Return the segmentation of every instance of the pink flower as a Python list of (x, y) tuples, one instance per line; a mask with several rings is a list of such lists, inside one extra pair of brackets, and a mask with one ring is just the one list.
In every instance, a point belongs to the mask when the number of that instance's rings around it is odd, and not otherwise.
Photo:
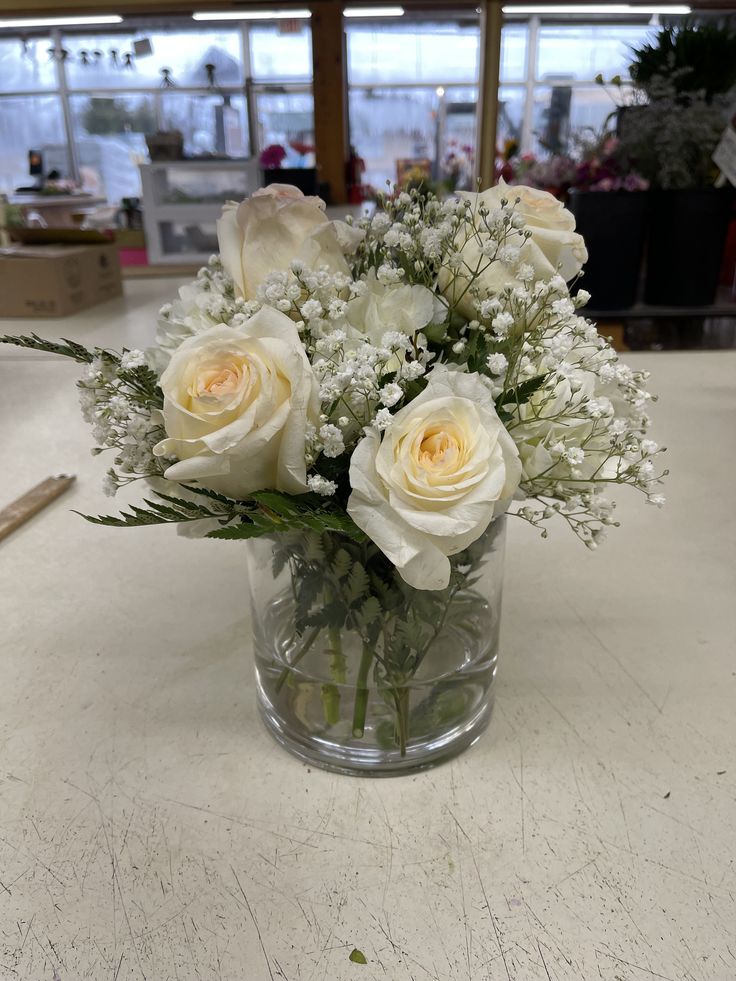
[(261, 153), (259, 158), (259, 162), (262, 167), (266, 169), (279, 169), (287, 155), (286, 150), (279, 144), (272, 144), (265, 148)]

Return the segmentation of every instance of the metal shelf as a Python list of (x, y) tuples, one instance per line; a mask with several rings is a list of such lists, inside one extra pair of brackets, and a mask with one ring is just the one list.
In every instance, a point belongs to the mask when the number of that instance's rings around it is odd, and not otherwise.
[[(182, 236), (183, 251), (171, 251), (166, 245), (164, 224), (213, 226), (222, 213), (222, 205), (232, 196), (232, 192), (223, 191), (221, 200), (199, 201), (195, 200), (178, 202), (165, 200), (179, 182), (169, 172), (185, 172), (214, 175), (212, 182), (208, 184), (207, 177), (200, 177), (193, 183), (200, 186), (204, 183), (208, 194), (217, 186), (216, 173), (237, 174), (241, 176), (242, 189), (237, 192), (242, 199), (259, 187), (259, 172), (256, 159), (212, 159), (159, 161), (141, 166), (143, 197), (143, 216), (149, 260), (152, 265), (180, 265), (184, 263), (203, 265), (217, 248), (196, 252), (196, 240), (188, 241)], [(229, 178), (219, 184), (231, 184)], [(188, 184), (184, 178), (184, 188)]]
[(726, 287), (718, 292), (715, 303), (709, 305), (692, 307), (651, 305), (641, 302), (629, 308), (617, 310), (598, 311), (585, 308), (581, 311), (587, 318), (599, 321), (641, 319), (701, 318), (736, 317), (736, 299), (731, 291)]

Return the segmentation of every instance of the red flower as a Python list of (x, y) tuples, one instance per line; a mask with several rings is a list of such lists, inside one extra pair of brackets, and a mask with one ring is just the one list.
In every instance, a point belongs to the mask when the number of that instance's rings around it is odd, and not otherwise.
[(276, 169), (280, 168), (287, 154), (283, 146), (279, 144), (272, 144), (265, 148), (261, 153), (259, 157), (259, 162), (262, 167), (266, 169)]

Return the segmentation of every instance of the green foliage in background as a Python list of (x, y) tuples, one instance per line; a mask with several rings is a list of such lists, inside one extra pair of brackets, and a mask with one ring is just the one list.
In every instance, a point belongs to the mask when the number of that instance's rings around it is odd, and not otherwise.
[(707, 103), (715, 96), (729, 92), (736, 84), (736, 30), (733, 19), (728, 18), (715, 22), (698, 23), (690, 19), (677, 25), (663, 28), (653, 41), (633, 50), (634, 59), (630, 67), (631, 79), (652, 98), (652, 86), (659, 77), (670, 77), (673, 81), (677, 94), (703, 92)]
[(131, 132), (138, 133), (153, 133), (157, 129), (154, 111), (146, 100), (134, 108), (128, 108), (122, 100), (112, 98), (92, 97), (82, 115), (82, 123), (88, 135), (111, 135)]

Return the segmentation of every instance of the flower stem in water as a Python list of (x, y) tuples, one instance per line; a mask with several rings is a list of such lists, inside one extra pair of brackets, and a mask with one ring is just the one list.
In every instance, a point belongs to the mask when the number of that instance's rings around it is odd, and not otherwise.
[(362, 738), (364, 733), (367, 706), (369, 690), (368, 685), (368, 677), (374, 656), (374, 651), (371, 645), (364, 642), (362, 655), (357, 676), (352, 730), (354, 738)]
[(294, 668), (308, 652), (314, 642), (319, 634), (322, 628), (321, 626), (316, 626), (307, 637), (302, 647), (292, 660), (289, 666), (285, 667), (282, 671), (277, 681), (275, 688), (276, 694), (279, 694)]
[(410, 689), (406, 687), (395, 688), (393, 695), (397, 711), (396, 722), (396, 734), (401, 756), (404, 757), (406, 753), (409, 731), (409, 709)]
[(341, 635), (340, 628), (335, 626), (330, 626), (328, 629), (328, 647), (331, 653), (330, 666), (330, 671), (333, 679), (336, 685), (345, 684), (346, 680), (346, 659), (342, 649)]
[(321, 687), (321, 697), (325, 721), (329, 727), (338, 723), (340, 719), (340, 694), (336, 685), (332, 684), (323, 684)]

